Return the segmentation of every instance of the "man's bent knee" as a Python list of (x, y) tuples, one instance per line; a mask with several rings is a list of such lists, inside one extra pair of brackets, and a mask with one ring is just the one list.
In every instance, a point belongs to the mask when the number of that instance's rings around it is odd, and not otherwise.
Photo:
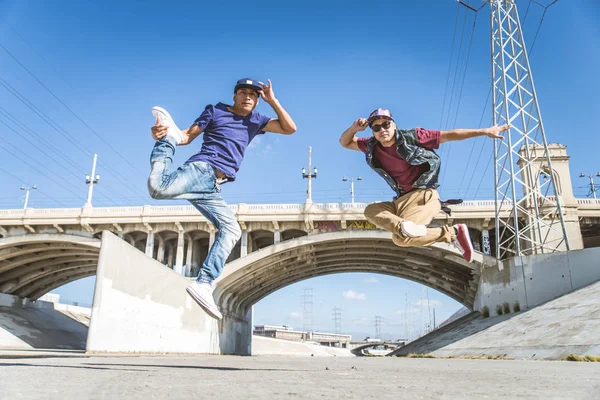
[(370, 221), (372, 221), (375, 216), (381, 211), (381, 207), (376, 203), (371, 203), (373, 204), (370, 204), (365, 208), (364, 213), (365, 218), (369, 220)]

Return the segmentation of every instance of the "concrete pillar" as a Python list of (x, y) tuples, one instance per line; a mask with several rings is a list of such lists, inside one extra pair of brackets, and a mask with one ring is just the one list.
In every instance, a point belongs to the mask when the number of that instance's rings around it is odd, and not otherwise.
[(164, 263), (164, 253), (165, 255), (164, 240), (159, 236), (158, 235), (159, 244), (157, 252), (157, 261), (161, 262), (159, 263)]
[(191, 274), (192, 263), (193, 251), (195, 241), (191, 238), (193, 237), (188, 236), (188, 246), (186, 255), (185, 262), (186, 267), (182, 274), (185, 276), (190, 276)]
[(274, 244), (280, 243), (281, 241), (281, 232), (279, 231), (275, 231), (274, 234)]
[(240, 257), (245, 257), (248, 253), (248, 231), (243, 229), (241, 237)]
[(174, 263), (174, 247), (171, 245), (169, 245), (167, 249), (167, 265), (171, 268), (173, 267)]
[(482, 238), (482, 250), (483, 254), (487, 255), (491, 255), (491, 249), (489, 231), (490, 230), (484, 229), (481, 234)]
[(145, 253), (147, 255), (150, 257), (154, 256), (153, 255), (154, 247), (154, 234), (151, 230), (150, 232), (149, 230), (146, 242)]
[(176, 259), (174, 267), (174, 271), (178, 273), (183, 275), (184, 248), (185, 243), (184, 236), (184, 231), (180, 230), (178, 233), (177, 245), (176, 254)]

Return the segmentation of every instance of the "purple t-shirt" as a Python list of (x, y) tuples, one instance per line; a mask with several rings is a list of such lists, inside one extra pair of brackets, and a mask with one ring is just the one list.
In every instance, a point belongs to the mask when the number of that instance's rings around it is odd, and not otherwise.
[(224, 173), (229, 181), (233, 181), (242, 161), (246, 148), (256, 135), (265, 133), (264, 128), (271, 119), (253, 110), (249, 116), (241, 116), (229, 111), (228, 105), (219, 102), (216, 106), (208, 105), (200, 116), (193, 122), (202, 129), (204, 137), (200, 152), (191, 157), (187, 162), (203, 161)]
[[(417, 179), (428, 169), (428, 164), (412, 165), (400, 157), (396, 151), (396, 145), (387, 148), (378, 143), (374, 148), (374, 159), (378, 161), (380, 167), (392, 177), (403, 191), (408, 192), (414, 189), (412, 186)], [(440, 144), (440, 131), (436, 130), (427, 130), (420, 128), (416, 128), (418, 144), (422, 147), (431, 150), (437, 149)], [(366, 152), (368, 138), (359, 138), (357, 142), (358, 147), (362, 152)]]

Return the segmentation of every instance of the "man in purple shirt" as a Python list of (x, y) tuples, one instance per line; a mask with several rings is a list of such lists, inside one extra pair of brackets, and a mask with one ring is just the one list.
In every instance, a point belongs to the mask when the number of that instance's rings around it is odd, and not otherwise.
[[(496, 126), (483, 129), (456, 129), (448, 131), (428, 130), (417, 128), (409, 130), (398, 129), (389, 110), (380, 108), (373, 111), (367, 119), (359, 118), (341, 135), (340, 144), (347, 149), (357, 150), (365, 152), (367, 164), (385, 180), (396, 194), (393, 201), (373, 203), (366, 208), (364, 214), (367, 219), (377, 226), (393, 233), (393, 243), (399, 246), (428, 246), (438, 242), (455, 243), (467, 261), (472, 262), (473, 250), (467, 226), (462, 224), (432, 228), (427, 227), (441, 209), (441, 203), (437, 189), (441, 160), (434, 150), (442, 143), (480, 136), (502, 139), (501, 132), (509, 129), (510, 125)], [(365, 130), (368, 125), (374, 133), (372, 138), (357, 138), (356, 133)]]
[[(221, 103), (206, 106), (205, 110), (188, 129), (180, 130), (167, 111), (160, 107), (153, 107), (152, 112), (156, 120), (156, 125), (151, 128), (153, 138), (157, 140), (150, 157), (151, 171), (148, 181), (148, 190), (153, 199), (184, 199), (189, 201), (217, 228), (218, 232), (195, 282), (186, 289), (188, 293), (208, 314), (217, 319), (221, 319), (222, 315), (214, 302), (212, 282), (219, 276), (230, 253), (241, 236), (241, 231), (235, 216), (220, 195), (220, 185), (229, 181), (234, 181), (247, 147), (257, 135), (271, 132), (289, 135), (296, 131), (296, 124), (274, 95), (273, 88), (270, 79), (267, 84), (248, 78), (243, 78), (238, 81), (234, 89), (233, 106)], [(201, 150), (175, 171), (170, 170), (176, 146), (187, 145), (204, 132)], [(254, 110), (260, 98), (269, 104), (277, 115), (276, 119), (265, 116)]]

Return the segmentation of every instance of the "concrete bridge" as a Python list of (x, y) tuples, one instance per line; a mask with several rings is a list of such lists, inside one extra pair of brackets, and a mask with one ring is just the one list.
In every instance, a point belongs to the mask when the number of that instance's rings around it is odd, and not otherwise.
[[(0, 210), (0, 292), (36, 299), (56, 287), (82, 277), (94, 275), (101, 233), (105, 230), (111, 231), (133, 246), (184, 276), (196, 276), (216, 233), (215, 228), (191, 206), (143, 206), (136, 207)], [(355, 267), (363, 262), (363, 271), (388, 272), (388, 267), (402, 258), (408, 267), (407, 271), (396, 275), (423, 282), (434, 278), (409, 272), (417, 264), (429, 265), (433, 274), (440, 262), (432, 259), (442, 254), (429, 255), (432, 249), (399, 249), (381, 238), (386, 235), (364, 219), (363, 213), (366, 203), (313, 203), (309, 204), (240, 204), (231, 206), (242, 228), (242, 237), (229, 258), (229, 263), (265, 248), (299, 238), (306, 248), (320, 249), (321, 233), (338, 233), (339, 240), (327, 246), (341, 246), (342, 252), (335, 253), (332, 247), (329, 255), (332, 262), (337, 256), (347, 260), (351, 254)], [(475, 249), (484, 254), (494, 254), (494, 201), (476, 200), (453, 206), (452, 217), (440, 212), (433, 225), (462, 222), (469, 226)], [(576, 219), (578, 225), (574, 242), (580, 241), (579, 248), (600, 246), (600, 199), (576, 199)], [(437, 289), (466, 304), (473, 295), (467, 295), (464, 289), (448, 289), (438, 285)], [(319, 249), (319, 262), (314, 265), (316, 274), (321, 273), (326, 258)], [(378, 238), (376, 243), (372, 240), (362, 241), (365, 237)], [(374, 257), (373, 249), (379, 249), (379, 258)], [(396, 255), (389, 259), (384, 258), (391, 254)], [(254, 295), (249, 302), (257, 301)], [(377, 263), (365, 263), (375, 259)], [(507, 214), (511, 205), (506, 205)], [(308, 278), (304, 276), (293, 281)], [(260, 252), (261, 258), (267, 253)]]

